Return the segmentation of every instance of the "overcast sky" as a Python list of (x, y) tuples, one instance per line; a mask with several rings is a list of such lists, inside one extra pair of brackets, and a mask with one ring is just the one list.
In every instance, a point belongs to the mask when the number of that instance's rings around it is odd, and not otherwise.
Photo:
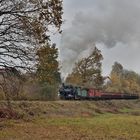
[(90, 53), (91, 49), (93, 49), (96, 43), (97, 48), (101, 50), (104, 58), (103, 63), (103, 75), (107, 75), (111, 72), (111, 67), (115, 61), (121, 63), (126, 69), (130, 70), (134, 70), (140, 74), (140, 62), (139, 64), (140, 58), (140, 0), (64, 0), (64, 11), (63, 20), (65, 20), (63, 27), (63, 33), (61, 38), (59, 41), (60, 54), (60, 58), (62, 63), (62, 71), (63, 75), (64, 75), (71, 71), (73, 65), (75, 61), (83, 56), (85, 56)]

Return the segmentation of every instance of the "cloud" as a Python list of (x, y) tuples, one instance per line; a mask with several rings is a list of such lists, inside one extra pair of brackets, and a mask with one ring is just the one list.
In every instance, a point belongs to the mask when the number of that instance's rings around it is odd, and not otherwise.
[[(89, 52), (90, 49), (94, 47), (94, 43), (97, 44), (104, 44), (102, 45), (108, 48), (110, 48), (120, 46), (117, 44), (121, 44), (128, 47), (125, 49), (130, 48), (132, 49), (134, 44), (140, 44), (140, 13), (140, 1), (138, 0), (104, 0), (92, 0), (94, 1), (89, 0), (85, 2), (85, 1), (80, 4), (80, 0), (77, 1), (73, 3), (74, 5), (75, 3), (75, 8), (73, 8), (73, 12), (75, 11), (77, 12), (72, 20), (71, 24), (72, 25), (65, 29), (64, 30), (61, 41), (60, 48), (60, 52), (62, 64), (62, 71), (63, 75), (70, 72), (72, 68), (74, 63), (77, 59), (83, 55), (83, 52)], [(78, 7), (78, 12), (76, 8), (76, 7)], [(80, 10), (80, 6), (81, 4), (81, 8)], [(85, 4), (85, 9), (84, 7)], [(72, 1), (71, 4), (72, 5)]]

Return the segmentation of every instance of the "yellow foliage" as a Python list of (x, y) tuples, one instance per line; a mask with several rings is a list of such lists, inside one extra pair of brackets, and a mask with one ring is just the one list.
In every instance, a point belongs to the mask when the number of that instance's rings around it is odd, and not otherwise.
[(114, 69), (112, 71), (110, 77), (111, 81), (112, 82), (107, 85), (107, 90), (110, 91), (120, 92), (135, 93), (140, 93), (140, 75), (139, 75), (136, 73), (132, 71), (125, 70), (124, 71), (123, 66), (119, 72), (118, 73), (118, 68), (116, 71), (115, 68), (117, 66), (113, 66)]

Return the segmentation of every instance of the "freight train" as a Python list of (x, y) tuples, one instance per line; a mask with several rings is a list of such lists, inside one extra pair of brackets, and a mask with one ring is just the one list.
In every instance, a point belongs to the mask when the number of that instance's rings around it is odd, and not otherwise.
[(65, 85), (63, 84), (61, 88), (59, 90), (59, 95), (60, 99), (67, 100), (103, 100), (120, 99), (137, 99), (140, 97), (136, 94), (121, 93), (117, 92), (105, 92), (98, 89), (91, 88), (77, 87), (70, 85)]

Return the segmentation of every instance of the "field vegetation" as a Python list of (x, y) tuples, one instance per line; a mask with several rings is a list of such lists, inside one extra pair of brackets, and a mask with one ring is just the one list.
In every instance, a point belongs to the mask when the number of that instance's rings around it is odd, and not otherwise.
[[(99, 102), (93, 101), (50, 101), (46, 102), (34, 101), (22, 101), (12, 102), (12, 107), (19, 117), (15, 119), (8, 119), (4, 118), (0, 120), (0, 139), (5, 140), (44, 140), (48, 139), (53, 140), (66, 140), (66, 136), (68, 140), (139, 140), (140, 136), (140, 100), (128, 101), (125, 100), (119, 101), (112, 100), (114, 101), (97, 101)], [(6, 104), (5, 102), (0, 102), (0, 106), (4, 108)]]

